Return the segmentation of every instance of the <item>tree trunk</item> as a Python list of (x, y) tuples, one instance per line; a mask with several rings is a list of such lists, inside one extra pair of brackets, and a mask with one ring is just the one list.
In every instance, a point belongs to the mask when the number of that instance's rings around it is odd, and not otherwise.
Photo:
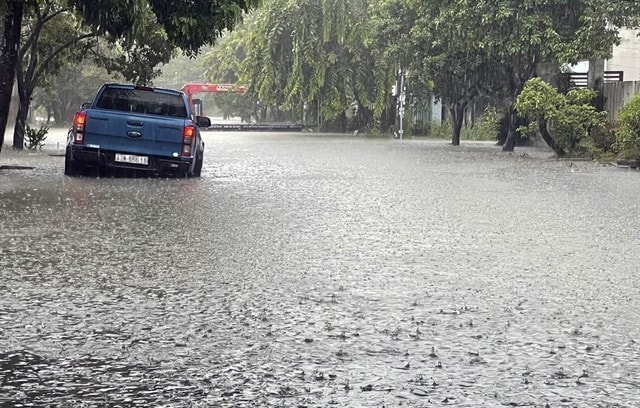
[(452, 132), (452, 145), (456, 146), (460, 146), (461, 131), (464, 120), (464, 105), (458, 104), (453, 104), (449, 110), (451, 118)]
[(24, 149), (24, 139), (27, 119), (29, 111), (30, 102), (32, 91), (26, 90), (19, 90), (20, 97), (19, 106), (16, 117), (15, 124), (13, 139), (13, 148), (19, 150)]
[(336, 121), (336, 130), (339, 132), (345, 132), (347, 129), (347, 120), (346, 115), (343, 111), (338, 117)]
[(543, 139), (552, 150), (556, 153), (558, 157), (563, 157), (565, 154), (564, 150), (559, 146), (558, 146), (553, 137), (548, 131), (546, 119), (542, 118), (538, 118), (538, 125), (540, 133)]
[(507, 152), (513, 152), (516, 144), (517, 134), (517, 122), (518, 124), (517, 114), (514, 105), (509, 106), (509, 128), (506, 141), (503, 146), (502, 151)]
[(500, 117), (498, 124), (497, 135), (497, 146), (504, 146), (508, 136), (509, 128), (509, 116), (508, 112), (503, 112)]
[(55, 107), (52, 107), (52, 114), (54, 121), (56, 124), (56, 126), (60, 126), (61, 124), (66, 122), (68, 118), (68, 111), (67, 109), (63, 109), (59, 106)]
[(8, 121), (9, 111), (16, 71), (16, 66), (18, 59), (18, 53), (24, 6), (23, 0), (11, 0), (8, 5), (8, 13), (3, 17), (2, 47), (0, 50), (0, 152), (4, 142), (4, 135)]

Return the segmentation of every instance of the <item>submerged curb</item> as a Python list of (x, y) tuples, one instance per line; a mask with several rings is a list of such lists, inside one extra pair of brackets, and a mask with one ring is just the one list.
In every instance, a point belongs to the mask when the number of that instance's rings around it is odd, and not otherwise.
[(0, 165), (0, 170), (34, 170), (35, 168), (36, 167), (30, 166), (10, 165)]

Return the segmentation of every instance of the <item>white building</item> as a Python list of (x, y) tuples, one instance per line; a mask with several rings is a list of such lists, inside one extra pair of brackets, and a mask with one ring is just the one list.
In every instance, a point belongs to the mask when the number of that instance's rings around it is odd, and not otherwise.
[(622, 29), (620, 33), (621, 39), (620, 45), (613, 48), (612, 58), (605, 62), (605, 71), (624, 71), (623, 77), (624, 81), (640, 81), (640, 37), (638, 37), (640, 30)]

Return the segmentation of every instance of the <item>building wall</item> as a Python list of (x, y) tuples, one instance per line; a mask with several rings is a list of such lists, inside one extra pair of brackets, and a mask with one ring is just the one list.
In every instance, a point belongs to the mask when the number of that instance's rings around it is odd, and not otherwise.
[(13, 94), (11, 100), (10, 104), (10, 108), (8, 118), (8, 125), (13, 126), (17, 113), (19, 102), (18, 96)]
[(608, 60), (605, 69), (608, 71), (624, 71), (624, 81), (636, 81), (640, 80), (640, 37), (638, 37), (640, 31), (628, 29), (621, 29), (621, 44), (613, 48), (612, 58)]

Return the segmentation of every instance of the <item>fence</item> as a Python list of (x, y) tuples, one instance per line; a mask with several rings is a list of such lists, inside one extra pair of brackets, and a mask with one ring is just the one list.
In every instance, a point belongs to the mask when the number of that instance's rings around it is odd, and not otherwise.
[[(601, 106), (607, 113), (610, 120), (615, 120), (618, 112), (632, 97), (640, 92), (640, 81), (624, 81), (623, 71), (605, 71), (602, 97)], [(573, 72), (561, 74), (559, 80), (559, 90), (565, 93), (568, 89), (575, 88), (583, 88), (587, 87), (588, 79), (588, 73), (584, 72)]]
[(619, 110), (635, 95), (640, 93), (640, 81), (625, 81), (623, 82), (615, 82), (605, 83), (603, 87), (604, 109), (608, 113), (608, 117), (611, 121), (615, 119)]
[[(571, 72), (559, 74), (559, 89), (564, 92), (572, 88), (586, 88), (588, 85), (588, 72)], [(604, 83), (616, 82), (624, 80), (624, 71), (604, 71)]]

